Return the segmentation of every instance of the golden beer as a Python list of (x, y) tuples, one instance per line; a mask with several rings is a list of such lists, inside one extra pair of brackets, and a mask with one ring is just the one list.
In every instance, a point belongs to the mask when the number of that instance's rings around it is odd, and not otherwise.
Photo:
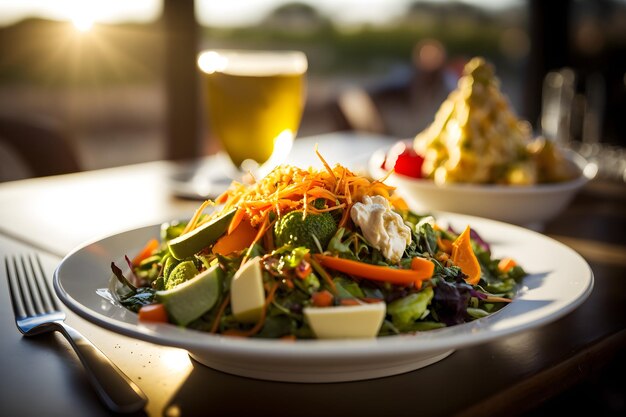
[(238, 167), (247, 159), (253, 160), (260, 164), (267, 162), (275, 151), (284, 156), (288, 153), (299, 126), (304, 105), (305, 91), (305, 75), (307, 67), (306, 57), (301, 52), (257, 51), (236, 51), (206, 51), (199, 56), (198, 63), (203, 75), (206, 101), (211, 129), (234, 164)]

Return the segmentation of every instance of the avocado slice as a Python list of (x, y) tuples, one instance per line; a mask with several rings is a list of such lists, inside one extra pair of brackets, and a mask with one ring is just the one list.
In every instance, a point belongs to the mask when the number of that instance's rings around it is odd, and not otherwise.
[(208, 222), (185, 234), (173, 239), (168, 242), (169, 250), (175, 259), (182, 260), (191, 256), (198, 252), (202, 249), (211, 245), (227, 231), (229, 224), (237, 209), (235, 208), (226, 213)]
[(199, 274), (195, 277), (169, 290), (157, 291), (155, 294), (155, 300), (160, 303), (164, 304), (167, 311), (173, 322), (179, 325), (185, 326), (205, 313), (214, 307), (219, 297), (223, 273), (219, 265), (215, 265)]

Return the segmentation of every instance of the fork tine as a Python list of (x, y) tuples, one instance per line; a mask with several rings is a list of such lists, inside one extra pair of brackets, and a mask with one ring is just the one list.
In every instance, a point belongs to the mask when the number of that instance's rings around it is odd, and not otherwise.
[(14, 257), (13, 259), (13, 263), (15, 270), (17, 281), (19, 285), (19, 290), (17, 293), (23, 304), (25, 310), (26, 316), (33, 316), (37, 315), (37, 310), (35, 305), (34, 305), (30, 290), (31, 286), (29, 282), (28, 277), (24, 269), (24, 264)]
[(41, 263), (41, 259), (36, 253), (34, 256), (36, 264), (39, 269), (39, 273), (41, 277), (45, 289), (47, 299), (50, 303), (51, 309), (55, 311), (61, 311), (61, 305), (59, 304), (59, 300), (50, 287), (50, 281), (46, 278), (46, 274)]
[(46, 310), (43, 305), (41, 294), (37, 278), (32, 268), (32, 265), (27, 256), (22, 256), (20, 259), (21, 266), (24, 276), (24, 280), (27, 285), (24, 292), (24, 298), (28, 297), (33, 305), (35, 311), (38, 315), (46, 313)]
[(16, 318), (22, 318), (26, 316), (26, 309), (21, 292), (19, 277), (17, 270), (17, 266), (14, 257), (5, 256), (5, 265), (10, 294), (14, 311)]
[(36, 254), (33, 254), (29, 259), (33, 273), (38, 284), (38, 289), (40, 293), (44, 307), (48, 311), (60, 311), (60, 307), (51, 289), (42, 265), (40, 257)]

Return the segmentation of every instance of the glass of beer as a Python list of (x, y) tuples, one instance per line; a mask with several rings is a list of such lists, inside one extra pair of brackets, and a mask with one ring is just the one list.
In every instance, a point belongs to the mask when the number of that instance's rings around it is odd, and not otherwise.
[(208, 119), (213, 136), (217, 137), (223, 149), (237, 168), (242, 171), (264, 174), (274, 167), (284, 162), (290, 150), (300, 124), (305, 101), (307, 61), (305, 54), (298, 51), (208, 50), (201, 53), (198, 58), (198, 64), (203, 80), (205, 101), (208, 113)]

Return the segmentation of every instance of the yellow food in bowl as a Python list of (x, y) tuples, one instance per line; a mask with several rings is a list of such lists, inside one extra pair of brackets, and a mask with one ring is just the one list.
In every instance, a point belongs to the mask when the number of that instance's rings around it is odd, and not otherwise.
[(569, 180), (581, 174), (577, 167), (564, 157), (560, 150), (551, 142), (540, 138), (534, 140), (529, 122), (518, 119), (512, 111), (506, 98), (501, 92), (492, 66), (481, 58), (473, 58), (466, 65), (457, 87), (441, 105), (432, 124), (414, 138), (414, 149), (425, 158), (422, 169), (423, 177), (433, 179), (437, 184), (454, 183), (489, 183), (523, 185)]

